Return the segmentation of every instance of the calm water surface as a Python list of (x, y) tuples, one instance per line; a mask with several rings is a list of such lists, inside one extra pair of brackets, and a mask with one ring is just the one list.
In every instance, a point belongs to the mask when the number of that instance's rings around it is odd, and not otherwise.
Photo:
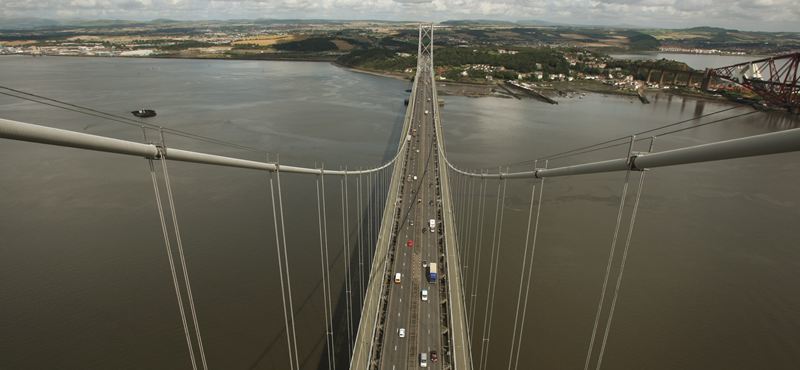
[(650, 52), (646, 53), (622, 54), (611, 54), (612, 57), (619, 59), (642, 60), (654, 60), (667, 59), (686, 63), (690, 68), (702, 70), (706, 68), (717, 68), (764, 58), (764, 56), (750, 55), (712, 55), (700, 54), (678, 53)]
[[(146, 162), (141, 159), (3, 140), (0, 144), (0, 298), (0, 369), (134, 369), (147, 368), (180, 369), (189, 366)], [(659, 169), (648, 173), (604, 364), (607, 369), (796, 369), (800, 359), (800, 250), (797, 246), (800, 211), (800, 154), (783, 155)], [(140, 106), (158, 109), (157, 123), (281, 153), (282, 162), (311, 165), (324, 160), (327, 167), (374, 165), (393, 152), (402, 118), (406, 82), (352, 73), (323, 63), (0, 57), (0, 84), (123, 114)], [(212, 369), (285, 369), (287, 365), (270, 205), (264, 173), (172, 162), (170, 169), (206, 353)], [(520, 368), (579, 369), (583, 366), (611, 240), (624, 173), (547, 180)], [(529, 100), (447, 97), (442, 116), (450, 159), (459, 166), (473, 168), (519, 161), (727, 108), (720, 104), (663, 95), (652, 96), (650, 106), (622, 97), (591, 95), (550, 105)], [(286, 175), (287, 229), (303, 368), (318, 368), (324, 347), (319, 261), (312, 180)], [(494, 323), (488, 355), (493, 368), (506, 368), (530, 194), (530, 182), (509, 183)], [(0, 117), (138, 141), (140, 130), (0, 95)], [(779, 113), (761, 113), (657, 139), (658, 150), (797, 127), (799, 119)], [(494, 209), (489, 205), (483, 218), (484, 240), (467, 244), (483, 246), (480, 274), (468, 281), (486, 281)], [(259, 155), (168, 136), (168, 145), (260, 160)], [(550, 164), (557, 165), (624, 155), (618, 148)], [(329, 207), (331, 230), (341, 230), (337, 197)], [(480, 348), (483, 302), (479, 301), (473, 348)], [(340, 241), (332, 247), (332, 264), (343, 266)], [(497, 182), (488, 182), (487, 205), (495, 204)], [(333, 272), (334, 290), (342, 290), (342, 269)], [(477, 284), (478, 298), (485, 294), (485, 284)]]

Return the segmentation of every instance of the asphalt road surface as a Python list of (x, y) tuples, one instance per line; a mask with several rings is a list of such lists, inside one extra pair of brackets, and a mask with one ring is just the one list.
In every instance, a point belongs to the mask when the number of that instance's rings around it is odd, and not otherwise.
[[(433, 115), (433, 102), (429, 76), (430, 71), (421, 71), (415, 106), (413, 111), (410, 153), (403, 179), (405, 185), (401, 194), (401, 214), (397, 243), (393, 246), (395, 253), (394, 262), (391, 268), (393, 281), (396, 273), (401, 273), (401, 282), (390, 284), (388, 296), (386, 331), (380, 359), (382, 369), (397, 369), (420, 368), (420, 353), (428, 353), (428, 368), (438, 369), (441, 362), (431, 362), (430, 352), (435, 350), (440, 357), (442, 345), (439, 288), (439, 278), (435, 283), (429, 282), (423, 263), (439, 262), (440, 251), (437, 241), (439, 234), (430, 231), (429, 220), (437, 218), (437, 209), (440, 205), (436, 198), (435, 142)], [(428, 301), (422, 301), (421, 289), (428, 289)], [(401, 328), (405, 329), (405, 337), (401, 338), (399, 332)], [(410, 239), (413, 244), (412, 248), (407, 245)], [(443, 272), (439, 263), (439, 276)]]

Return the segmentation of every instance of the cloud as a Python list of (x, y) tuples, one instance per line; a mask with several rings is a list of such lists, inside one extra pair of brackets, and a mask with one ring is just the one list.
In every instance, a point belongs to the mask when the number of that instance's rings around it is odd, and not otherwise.
[(538, 19), (563, 23), (608, 25), (633, 24), (649, 27), (688, 27), (705, 25), (744, 29), (765, 30), (800, 31), (800, 22), (796, 21), (800, 13), (800, 0), (523, 0), (0, 0), (0, 17), (55, 17), (145, 19), (161, 18), (196, 19), (260, 18), (317, 18), (415, 20), (423, 21), (474, 18), (486, 18), (504, 20)]

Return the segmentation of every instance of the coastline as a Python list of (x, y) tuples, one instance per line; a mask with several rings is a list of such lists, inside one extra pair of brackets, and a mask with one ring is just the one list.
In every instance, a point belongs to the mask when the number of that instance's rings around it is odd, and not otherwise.
[(366, 69), (354, 67), (347, 66), (339, 63), (335, 61), (330, 61), (329, 63), (337, 67), (353, 72), (367, 74), (375, 76), (407, 81), (413, 78), (409, 75), (398, 73), (393, 73), (375, 70)]
[[(347, 66), (330, 59), (300, 58), (240, 58), (221, 56), (192, 56), (178, 55), (109, 57), (78, 55), (46, 55), (42, 57), (76, 57), (101, 58), (152, 59), (227, 60), (234, 61), (270, 61), (327, 63), (352, 72), (405, 81), (409, 81), (412, 77), (408, 74), (397, 72), (390, 72)], [(473, 98), (488, 97), (521, 99), (515, 94), (509, 94), (501, 88), (501, 82), (487, 83), (464, 81), (455, 81), (446, 80), (437, 82), (440, 95), (461, 96)], [(562, 83), (557, 86), (543, 87), (540, 91), (547, 97), (565, 97), (577, 92), (614, 95), (624, 97), (637, 97), (636, 92), (607, 88), (603, 86), (590, 86), (579, 83)], [(726, 102), (732, 104), (742, 104), (723, 97), (718, 97), (695, 91), (680, 89), (663, 90), (657, 89), (647, 89), (646, 93), (668, 94), (715, 102)], [(535, 100), (535, 98), (527, 96), (523, 98)]]

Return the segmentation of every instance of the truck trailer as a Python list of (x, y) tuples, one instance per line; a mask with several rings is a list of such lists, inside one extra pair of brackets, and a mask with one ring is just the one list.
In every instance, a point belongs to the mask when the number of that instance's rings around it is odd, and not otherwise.
[(428, 279), (430, 283), (435, 283), (438, 275), (437, 265), (438, 264), (433, 262), (428, 264)]

